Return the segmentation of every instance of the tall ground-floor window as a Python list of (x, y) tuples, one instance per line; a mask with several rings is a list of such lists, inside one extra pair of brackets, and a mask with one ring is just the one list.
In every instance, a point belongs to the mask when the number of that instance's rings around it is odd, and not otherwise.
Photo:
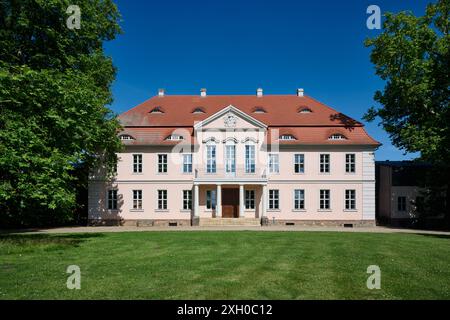
[(192, 208), (192, 190), (183, 190), (183, 209), (186, 210), (191, 210)]
[(320, 192), (320, 209), (325, 210), (331, 209), (330, 208), (330, 190), (326, 189), (321, 189)]
[(207, 190), (206, 193), (206, 208), (210, 210), (212, 210), (216, 209), (216, 191), (214, 190)]
[(355, 210), (356, 208), (356, 191), (352, 189), (349, 189), (345, 190), (345, 209), (348, 210)]
[(245, 209), (255, 209), (255, 190), (245, 190)]
[(397, 199), (397, 207), (398, 211), (406, 211), (406, 197), (404, 196), (399, 196)]
[(133, 209), (137, 210), (141, 210), (142, 208), (142, 190), (133, 190)]
[(279, 208), (279, 190), (275, 189), (270, 189), (269, 192), (269, 209), (274, 210), (280, 209)]
[(295, 189), (294, 192), (294, 209), (297, 210), (301, 210), (305, 209), (305, 191), (302, 189)]
[(158, 190), (158, 210), (167, 210), (167, 190)]
[(107, 197), (108, 209), (111, 210), (117, 210), (117, 190), (115, 189), (110, 189), (112, 190), (108, 190)]

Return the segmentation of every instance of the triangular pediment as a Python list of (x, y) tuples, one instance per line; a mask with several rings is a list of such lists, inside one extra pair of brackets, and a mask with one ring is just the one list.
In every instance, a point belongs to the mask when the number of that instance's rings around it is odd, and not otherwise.
[(267, 128), (267, 125), (245, 113), (232, 105), (229, 106), (212, 115), (204, 120), (194, 125), (194, 129), (198, 130), (201, 129), (222, 129), (226, 130), (233, 129), (237, 130), (242, 129), (263, 129)]

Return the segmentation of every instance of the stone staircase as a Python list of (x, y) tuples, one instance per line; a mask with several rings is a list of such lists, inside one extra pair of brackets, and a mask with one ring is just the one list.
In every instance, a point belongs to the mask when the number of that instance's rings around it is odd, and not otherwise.
[(200, 218), (199, 221), (199, 226), (261, 226), (261, 223), (259, 218)]

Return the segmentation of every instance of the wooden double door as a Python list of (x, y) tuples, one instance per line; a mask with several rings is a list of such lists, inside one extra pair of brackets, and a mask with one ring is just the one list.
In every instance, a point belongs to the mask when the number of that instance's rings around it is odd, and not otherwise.
[(239, 189), (237, 188), (223, 188), (222, 191), (222, 217), (225, 218), (238, 218), (239, 216)]

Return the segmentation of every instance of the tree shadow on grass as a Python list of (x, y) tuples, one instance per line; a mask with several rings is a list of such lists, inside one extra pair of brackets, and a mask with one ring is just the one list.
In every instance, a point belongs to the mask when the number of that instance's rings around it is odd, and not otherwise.
[(0, 234), (0, 243), (6, 243), (19, 246), (32, 245), (54, 245), (73, 246), (77, 246), (86, 241), (93, 238), (97, 238), (104, 237), (104, 234), (100, 233), (78, 233), (76, 234)]
[(415, 234), (428, 237), (437, 238), (446, 239), (450, 239), (450, 235), (446, 234), (435, 234), (421, 233), (417, 233)]

